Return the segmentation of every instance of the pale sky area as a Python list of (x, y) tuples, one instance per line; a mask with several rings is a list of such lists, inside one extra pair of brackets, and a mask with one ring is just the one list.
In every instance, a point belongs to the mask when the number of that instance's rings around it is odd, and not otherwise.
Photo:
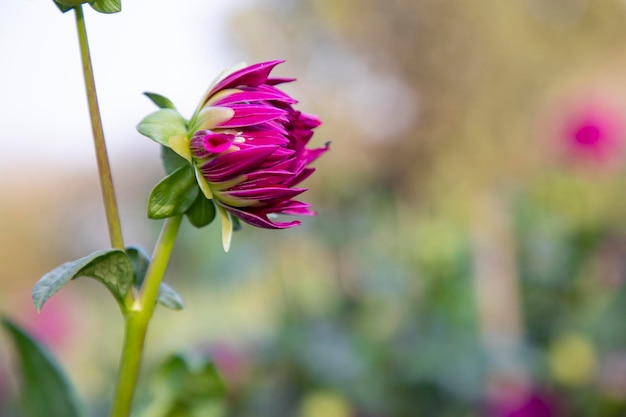
[[(246, 59), (237, 51), (228, 50), (226, 25), (230, 13), (252, 0), (178, 0), (174, 1), (122, 0), (123, 12), (112, 15), (98, 14), (86, 5), (84, 9), (105, 133), (111, 158), (141, 158), (143, 152), (159, 152), (154, 143), (138, 134), (135, 129), (137, 122), (157, 108), (141, 93), (147, 91), (156, 92), (171, 98), (185, 117), (189, 117), (205, 89), (221, 69)], [(26, 169), (44, 158), (47, 166), (93, 166), (95, 161), (73, 11), (62, 15), (51, 0), (0, 0), (0, 171), (11, 169), (16, 165)]]

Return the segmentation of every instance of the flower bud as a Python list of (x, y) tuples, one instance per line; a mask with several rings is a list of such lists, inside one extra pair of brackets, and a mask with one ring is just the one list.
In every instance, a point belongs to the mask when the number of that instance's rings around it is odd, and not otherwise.
[[(270, 78), (270, 73), (281, 61), (269, 61), (228, 71), (216, 80), (203, 97), (192, 119), (187, 123), (172, 109), (163, 109), (145, 118), (138, 127), (140, 132), (160, 143), (180, 156), (180, 161), (190, 163), (202, 198), (213, 202), (222, 220), (222, 233), (224, 248), (228, 250), (233, 229), (239, 220), (254, 226), (271, 229), (289, 228), (301, 224), (298, 220), (278, 221), (275, 215), (315, 215), (308, 204), (294, 199), (306, 190), (298, 185), (314, 172), (310, 164), (328, 150), (328, 145), (313, 150), (306, 147), (313, 134), (313, 130), (322, 123), (317, 117), (300, 112), (293, 107), (298, 102), (275, 86), (294, 80), (286, 78)], [(183, 204), (167, 204), (180, 210), (186, 209), (194, 194), (186, 188), (191, 174), (178, 173), (185, 186), (170, 187), (174, 189), (189, 191)], [(155, 103), (164, 102), (159, 98)]]
[[(293, 199), (307, 190), (297, 186), (315, 170), (308, 165), (329, 149), (328, 145), (317, 149), (306, 149), (315, 128), (321, 124), (318, 118), (296, 110), (292, 107), (297, 101), (275, 86), (293, 79), (270, 78), (269, 73), (282, 61), (271, 61), (248, 66), (230, 73), (217, 80), (202, 99), (197, 115), (221, 109), (228, 109), (233, 113), (228, 119), (202, 124), (202, 129), (191, 132), (189, 143), (193, 162), (200, 182), (211, 191), (205, 196), (214, 200), (224, 219), (232, 216), (254, 226), (271, 229), (289, 228), (301, 224), (298, 220), (283, 222), (275, 220), (276, 214), (299, 215), (315, 215), (308, 204)], [(196, 125), (192, 119), (190, 126)]]

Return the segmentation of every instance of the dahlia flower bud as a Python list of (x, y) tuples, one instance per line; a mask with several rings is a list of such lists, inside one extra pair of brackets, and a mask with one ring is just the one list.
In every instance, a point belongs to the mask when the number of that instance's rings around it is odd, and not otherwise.
[[(303, 113), (295, 109), (296, 100), (275, 86), (294, 79), (269, 77), (273, 68), (283, 61), (269, 61), (229, 71), (218, 78), (203, 97), (193, 117), (188, 123), (179, 115), (169, 100), (153, 94), (148, 96), (163, 109), (141, 121), (139, 131), (169, 148), (185, 160), (193, 171), (199, 192), (195, 197), (192, 191), (180, 193), (186, 201), (211, 200), (222, 218), (224, 248), (228, 249), (233, 228), (233, 222), (237, 219), (254, 226), (271, 229), (289, 228), (300, 224), (299, 220), (285, 222), (276, 220), (274, 216), (279, 214), (296, 215), (314, 215), (308, 204), (294, 199), (305, 191), (299, 184), (315, 171), (309, 165), (328, 149), (328, 144), (321, 148), (309, 149), (307, 145), (320, 121), (317, 117)], [(190, 175), (185, 173), (185, 181), (189, 181)]]

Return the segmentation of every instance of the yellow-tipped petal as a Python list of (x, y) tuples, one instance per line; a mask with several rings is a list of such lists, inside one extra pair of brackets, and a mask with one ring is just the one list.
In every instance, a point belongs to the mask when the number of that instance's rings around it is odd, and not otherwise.
[(228, 107), (208, 107), (200, 112), (193, 127), (189, 130), (194, 131), (212, 129), (216, 127), (221, 123), (231, 119), (234, 115), (234, 110)]
[(213, 199), (213, 194), (206, 179), (202, 176), (202, 174), (199, 169), (198, 166), (194, 165), (194, 169), (197, 181), (198, 184), (205, 197), (210, 200)]
[(186, 134), (179, 134), (169, 138), (168, 143), (171, 149), (175, 151), (176, 153), (190, 162), (192, 161), (192, 156), (190, 148), (190, 143), (189, 139)]
[(222, 240), (224, 251), (228, 252), (231, 244), (233, 229), (233, 224), (232, 219), (230, 213), (226, 211), (222, 206), (216, 205), (220, 214), (221, 218), (222, 226)]
[(242, 92), (244, 90), (232, 88), (231, 89), (227, 89), (219, 91), (209, 98), (206, 103), (205, 106), (210, 106), (214, 103), (225, 97), (229, 96), (233, 94)]

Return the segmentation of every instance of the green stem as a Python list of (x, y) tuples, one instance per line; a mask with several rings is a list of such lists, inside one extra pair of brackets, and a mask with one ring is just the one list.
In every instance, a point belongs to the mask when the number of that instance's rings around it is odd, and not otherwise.
[(83, 71), (85, 82), (94, 142), (95, 147), (100, 180), (111, 244), (113, 248), (124, 249), (124, 246), (118, 210), (104, 136), (101, 118), (98, 103), (94, 78), (82, 6), (79, 5), (74, 8), (76, 15), (76, 22), (79, 40)]
[[(116, 395), (111, 413), (111, 417), (128, 417), (131, 411), (133, 398), (138, 378), (147, 330), (153, 314), (159, 291), (159, 287), (166, 270), (182, 217), (179, 215), (166, 220), (156, 245), (151, 263), (139, 293), (135, 299), (130, 291), (122, 304), (125, 320), (125, 328), (124, 343), (120, 365)], [(94, 142), (110, 240), (112, 247), (124, 250), (124, 246), (119, 216), (98, 103), (82, 6), (75, 7), (77, 28)]]
[(161, 282), (166, 270), (173, 247), (182, 219), (182, 215), (166, 219), (156, 245), (151, 262), (139, 294), (132, 307), (126, 314), (126, 323), (123, 351), (120, 366), (117, 389), (111, 417), (126, 417), (130, 415), (135, 388), (137, 383), (148, 325), (153, 314)]

